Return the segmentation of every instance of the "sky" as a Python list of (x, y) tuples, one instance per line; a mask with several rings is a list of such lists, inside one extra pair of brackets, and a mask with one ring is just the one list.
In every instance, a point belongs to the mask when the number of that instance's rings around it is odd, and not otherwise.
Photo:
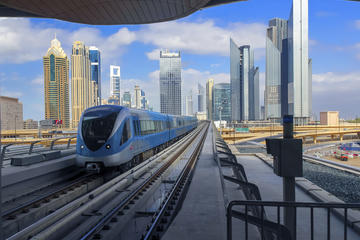
[[(109, 97), (109, 65), (117, 65), (121, 66), (121, 90), (134, 92), (134, 85), (138, 85), (142, 88), (155, 111), (159, 111), (159, 49), (168, 49), (181, 52), (182, 60), (182, 95), (196, 94), (198, 82), (204, 86), (208, 78), (215, 78), (215, 83), (229, 82), (229, 40), (231, 36), (238, 45), (249, 44), (255, 53), (255, 65), (260, 67), (260, 101), (263, 106), (263, 96), (265, 77), (265, 37), (269, 19), (276, 17), (288, 19), (292, 0), (250, 0), (201, 10), (187, 17), (170, 22), (140, 25), (97, 26), (71, 23), (59, 20), (27, 18), (0, 18), (0, 95), (18, 97), (23, 104), (24, 120), (31, 118), (37, 120), (44, 119), (44, 87), (42, 58), (45, 54), (55, 33), (70, 60), (71, 46), (74, 40), (81, 40), (88, 46), (95, 45), (100, 49), (102, 56), (102, 98)], [(357, 105), (360, 101), (360, 15), (360, 3), (342, 0), (314, 0), (309, 0), (309, 55), (313, 60), (313, 114), (319, 118), (319, 111), (339, 110), (342, 118), (349, 119), (360, 115), (360, 109)], [(197, 98), (193, 95), (194, 109), (197, 109)]]

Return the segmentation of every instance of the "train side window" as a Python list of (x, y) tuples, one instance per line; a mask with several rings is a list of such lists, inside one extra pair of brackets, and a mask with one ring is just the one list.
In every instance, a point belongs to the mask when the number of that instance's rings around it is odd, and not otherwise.
[(125, 122), (125, 126), (124, 124), (121, 140), (121, 145), (125, 143), (126, 143), (127, 140), (131, 138), (131, 131), (130, 124), (130, 120), (128, 120)]
[(140, 124), (140, 120), (135, 121), (137, 122), (138, 134), (140, 137), (141, 135), (141, 129)]

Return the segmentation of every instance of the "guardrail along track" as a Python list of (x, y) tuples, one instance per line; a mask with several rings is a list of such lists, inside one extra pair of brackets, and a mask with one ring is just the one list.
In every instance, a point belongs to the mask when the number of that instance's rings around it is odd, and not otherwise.
[(80, 197), (20, 232), (8, 239), (26, 239), (32, 236), (37, 239), (78, 239), (82, 237), (85, 239), (98, 236), (98, 231), (107, 228), (107, 224), (114, 221), (113, 215), (121, 216), (121, 211), (125, 219), (126, 214), (126, 210), (145, 194), (146, 192), (150, 193), (151, 188), (159, 178), (162, 172), (166, 171), (166, 167), (171, 165), (171, 160), (175, 161), (187, 147), (189, 147), (200, 131), (204, 131), (204, 127), (199, 127), (171, 146), (135, 167), (95, 189), (91, 192)]

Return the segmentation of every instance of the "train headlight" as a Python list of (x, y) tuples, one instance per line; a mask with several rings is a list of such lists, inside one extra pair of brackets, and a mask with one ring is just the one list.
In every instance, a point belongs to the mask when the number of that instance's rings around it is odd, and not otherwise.
[(82, 145), (79, 147), (82, 149), (84, 149), (84, 146)]
[(110, 149), (111, 147), (110, 143), (109, 145), (108, 143), (105, 147), (107, 148), (105, 149)]

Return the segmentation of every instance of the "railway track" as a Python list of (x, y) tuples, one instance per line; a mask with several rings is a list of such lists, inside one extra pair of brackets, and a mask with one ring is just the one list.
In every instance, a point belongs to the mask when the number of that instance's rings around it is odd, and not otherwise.
[(48, 191), (44, 194), (34, 193), (35, 197), (28, 197), (31, 199), (26, 201), (22, 199), (24, 196), (20, 199), (15, 199), (11, 202), (5, 203), (3, 207), (6, 207), (6, 204), (15, 205), (15, 207), (12, 207), (2, 212), (4, 237), (8, 237), (23, 229), (58, 209), (73, 200), (102, 184), (104, 180), (102, 176), (93, 174), (86, 174), (76, 178), (63, 186), (54, 188), (53, 190)]
[[(161, 233), (163, 233), (175, 215), (176, 206), (179, 203), (188, 178), (200, 152), (207, 127), (206, 127), (199, 132), (195, 139), (186, 143), (186, 151), (180, 151), (176, 154), (171, 159), (137, 187), (111, 211), (107, 214), (93, 227), (82, 236), (80, 240), (93, 239), (113, 239), (121, 236), (127, 239), (159, 239)], [(187, 160), (182, 169), (177, 175), (175, 180), (172, 183), (171, 189), (167, 192), (165, 197), (162, 199), (157, 211), (153, 212), (139, 212), (134, 209), (140, 209), (148, 197), (154, 194), (156, 188), (159, 188), (162, 176), (169, 174), (179, 158), (186, 158)], [(135, 213), (148, 216), (149, 220), (147, 224), (141, 224), (145, 232), (140, 235), (140, 230), (136, 233), (122, 233), (126, 227), (131, 220), (122, 220), (119, 218), (130, 218)], [(74, 235), (68, 235), (67, 238), (72, 238)], [(142, 229), (139, 225), (137, 229)], [(109, 230), (113, 230), (111, 233)]]
[[(98, 238), (109, 233), (108, 229), (111, 224), (118, 223), (124, 226), (131, 216), (131, 212), (135, 214), (144, 214), (152, 219), (157, 219), (152, 215), (162, 211), (144, 211), (139, 213), (136, 209), (137, 204), (146, 204), (146, 202), (156, 191), (156, 187), (163, 186), (160, 184), (173, 184), (175, 189), (186, 184), (182, 181), (166, 180), (167, 177), (173, 177), (175, 171), (179, 171), (179, 166), (184, 162), (185, 150), (187, 149), (192, 152), (191, 158), (196, 159), (201, 147), (202, 138), (205, 134), (208, 126), (203, 125), (187, 135), (176, 143), (130, 170), (105, 183), (86, 194), (79, 197), (19, 232), (8, 239), (27, 239), (31, 237), (35, 239), (87, 239)], [(164, 206), (166, 199), (173, 195), (168, 192), (162, 200), (161, 206)], [(193, 159), (190, 165), (186, 165), (186, 169), (191, 169), (195, 164)], [(146, 226), (149, 225), (149, 230), (151, 221), (141, 230), (140, 237), (146, 230)], [(175, 162), (179, 162), (177, 167), (171, 167)], [(182, 176), (189, 176), (190, 170), (186, 170), (187, 174)], [(121, 229), (115, 227), (111, 229)], [(174, 202), (169, 200), (169, 203)], [(110, 239), (106, 237), (104, 239)]]

